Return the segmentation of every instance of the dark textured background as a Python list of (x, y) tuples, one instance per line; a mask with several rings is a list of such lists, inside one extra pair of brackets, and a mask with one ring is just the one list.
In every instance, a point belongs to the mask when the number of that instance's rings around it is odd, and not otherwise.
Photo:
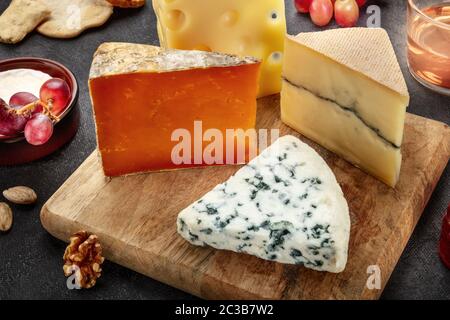
[[(33, 56), (54, 59), (68, 66), (77, 76), (80, 86), (79, 107), (81, 111), (81, 126), (74, 140), (55, 154), (35, 163), (13, 167), (0, 167), (0, 190), (16, 185), (26, 185), (35, 189), (40, 197), (38, 203), (30, 208), (14, 206), (15, 220), (13, 230), (6, 234), (0, 234), (0, 299), (166, 299), (193, 298), (192, 296), (109, 262), (105, 264), (103, 276), (95, 288), (88, 291), (68, 291), (62, 272), (62, 256), (65, 244), (51, 237), (41, 226), (39, 219), (40, 208), (46, 201), (95, 148), (95, 135), (87, 85), (88, 73), (92, 55), (100, 43), (107, 41), (135, 42), (158, 45), (153, 11), (149, 2), (146, 7), (138, 10), (115, 10), (114, 16), (100, 29), (92, 30), (73, 40), (56, 40), (33, 34), (18, 45), (11, 46), (0, 44), (0, 59), (24, 56)], [(450, 299), (450, 270), (445, 269), (437, 256), (437, 246), (443, 214), (450, 200), (450, 171), (448, 165), (422, 217), (383, 294), (383, 299)], [(450, 124), (450, 98), (438, 95), (420, 86), (408, 73), (405, 55), (405, 35), (406, 1), (372, 1), (382, 7), (382, 27), (388, 30), (394, 45), (411, 93), (410, 112)], [(291, 0), (286, 0), (287, 8), (288, 30), (290, 34), (315, 29), (307, 16), (296, 14)], [(0, 12), (6, 8), (9, 1), (0, 0)], [(362, 15), (360, 25), (365, 26), (366, 19)]]

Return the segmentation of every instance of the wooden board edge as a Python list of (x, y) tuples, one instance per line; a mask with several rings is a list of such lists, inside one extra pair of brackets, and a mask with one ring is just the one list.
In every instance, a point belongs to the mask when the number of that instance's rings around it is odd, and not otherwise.
[[(361, 300), (379, 299), (384, 290), (408, 243), (435, 189), (450, 159), (450, 127), (443, 123), (438, 121), (427, 119), (436, 123), (442, 125), (441, 145), (444, 147), (444, 152), (436, 154), (441, 158), (437, 161), (429, 159), (437, 164), (436, 168), (428, 172), (432, 173), (427, 180), (427, 184), (423, 189), (422, 200), (419, 206), (414, 206), (410, 203), (409, 207), (403, 209), (413, 211), (413, 220), (409, 227), (408, 232), (409, 236), (403, 238), (405, 239), (399, 243), (397, 233), (393, 234), (388, 242), (393, 244), (397, 244), (397, 249), (392, 251), (399, 252), (392, 262), (394, 266), (390, 271), (383, 267), (382, 274), (386, 274), (383, 278), (382, 285), (380, 290), (370, 290), (365, 286), (361, 296)], [(380, 261), (376, 262), (380, 265)], [(380, 260), (381, 256), (377, 259)], [(399, 229), (398, 225), (396, 228)]]

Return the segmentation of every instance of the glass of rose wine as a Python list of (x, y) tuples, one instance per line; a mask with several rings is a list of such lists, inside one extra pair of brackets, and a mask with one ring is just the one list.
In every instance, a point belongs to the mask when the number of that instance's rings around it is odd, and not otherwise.
[(408, 63), (409, 69), (414, 78), (426, 87), (443, 94), (450, 95), (450, 0), (408, 0), (407, 24), (408, 42)]

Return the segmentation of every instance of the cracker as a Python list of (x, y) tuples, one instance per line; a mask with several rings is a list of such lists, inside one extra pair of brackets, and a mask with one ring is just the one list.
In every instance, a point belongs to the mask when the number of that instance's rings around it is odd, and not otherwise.
[(109, 2), (114, 6), (116, 7), (127, 8), (136, 8), (144, 6), (146, 2), (145, 0), (106, 0)]
[(36, 29), (42, 34), (49, 37), (60, 38), (72, 38), (77, 36), (85, 30), (90, 28), (102, 26), (113, 13), (113, 7), (107, 0), (43, 0), (52, 10), (51, 17)]
[(36, 28), (39, 24), (50, 16), (51, 12), (43, 0), (13, 0), (8, 8), (3, 13), (0, 17), (0, 42), (13, 44), (19, 42), (24, 39), (27, 34)]

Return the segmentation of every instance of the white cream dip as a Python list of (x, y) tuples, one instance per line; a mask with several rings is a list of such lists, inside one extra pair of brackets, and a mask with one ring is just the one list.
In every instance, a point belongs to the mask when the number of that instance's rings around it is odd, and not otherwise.
[(39, 97), (39, 92), (41, 87), (43, 83), (52, 78), (51, 76), (43, 72), (31, 69), (12, 69), (4, 72), (0, 72), (0, 98), (4, 100), (7, 104), (9, 101), (11, 96), (18, 92), (27, 92), (31, 93), (37, 97)]

